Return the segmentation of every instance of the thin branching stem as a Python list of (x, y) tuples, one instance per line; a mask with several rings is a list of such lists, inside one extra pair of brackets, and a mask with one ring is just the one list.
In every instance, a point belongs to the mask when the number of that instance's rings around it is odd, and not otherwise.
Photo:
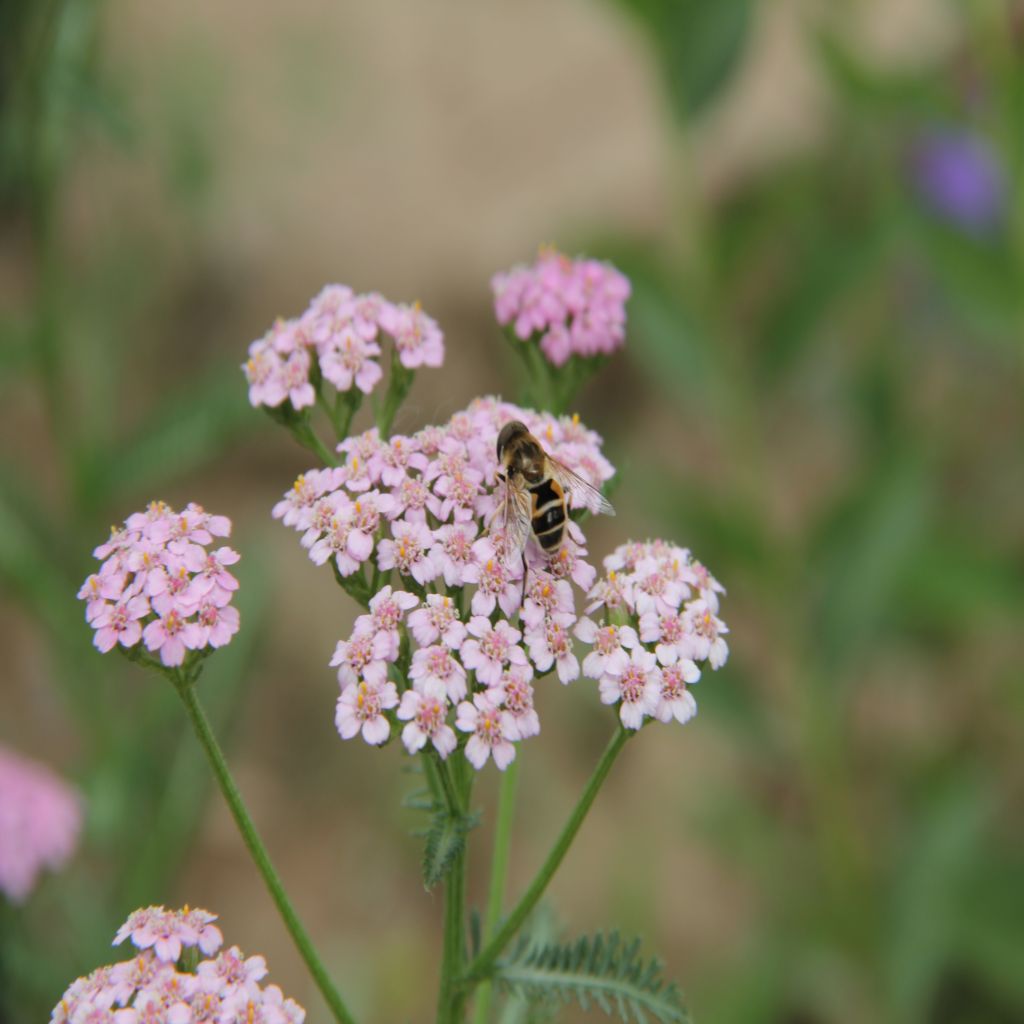
[(309, 936), (294, 909), (251, 818), (196, 693), (194, 675), (180, 674), (175, 680), (175, 685), (242, 837), (298, 950), (317, 986), (338, 1024), (354, 1024), (354, 1020), (330, 978)]
[(464, 985), (471, 987), (486, 978), (497, 959), (536, 905), (565, 856), (596, 796), (626, 741), (632, 733), (620, 724), (610, 740), (580, 798), (544, 863), (516, 906), (506, 919), (500, 929), (470, 965), (462, 979)]
[[(482, 941), (487, 944), (497, 929), (501, 917), (509, 858), (512, 823), (515, 809), (519, 763), (518, 757), (512, 761), (503, 774), (500, 787), (487, 907), (483, 926)], [(477, 993), (474, 1017), (476, 1024), (486, 1024), (490, 1010), (492, 990), (489, 982), (484, 982)]]
[[(437, 1013), (438, 1024), (461, 1024), (467, 992), (458, 984), (465, 965), (466, 844), (463, 844), (455, 856), (445, 882), (445, 907), (442, 960)], [(457, 770), (450, 772), (446, 762), (439, 758), (435, 762), (449, 815), (461, 817), (468, 803), (473, 779), (460, 774)]]

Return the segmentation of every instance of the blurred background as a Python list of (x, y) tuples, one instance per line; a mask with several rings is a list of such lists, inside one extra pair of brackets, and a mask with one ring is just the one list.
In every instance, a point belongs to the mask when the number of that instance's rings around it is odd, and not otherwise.
[[(110, 938), (136, 905), (193, 903), (218, 912), (228, 942), (268, 956), (273, 979), (321, 1021), (326, 1012), (262, 889), (167, 683), (93, 650), (76, 592), (110, 526), (152, 498), (199, 503), (234, 520), (243, 632), (206, 670), (201, 691), (273, 857), (351, 1006), (368, 1023), (431, 1018), (443, 898), (423, 891), (401, 752), (340, 743), (332, 723), (337, 684), (327, 662), (356, 609), (269, 510), (311, 458), (249, 406), (240, 367), (249, 342), (334, 280), (423, 305), (447, 333), (445, 369), (421, 372), (395, 430), (442, 421), (479, 393), (517, 394), (518, 382), (491, 313), (490, 275), (534, 256), (539, 242), (614, 261), (633, 281), (627, 346), (581, 396), (580, 411), (621, 473), (617, 519), (592, 524), (590, 549), (598, 559), (627, 538), (663, 536), (689, 546), (728, 588), (731, 661), (697, 688), (700, 716), (684, 729), (650, 729), (625, 752), (548, 896), (570, 935), (616, 924), (661, 954), (698, 1020), (718, 1024), (1024, 1021), (1024, 494), (1022, 378), (1024, 307), (1024, 5), (996, 0), (521, 0), (516, 5), (456, 0), (143, 5), (93, 0), (6, 0), (0, 7), (0, 636), (3, 653), (0, 743), (55, 767), (84, 793), (86, 827), (76, 858), (17, 908), (0, 902), (0, 1021), (43, 1020), (71, 979), (111, 960)], [(510, 895), (530, 879), (602, 749), (613, 719), (589, 682), (542, 692), (543, 736), (525, 745)], [(474, 837), (477, 869), (490, 854), (487, 821)], [(489, 769), (478, 791), (489, 809), (496, 779)], [(482, 903), (484, 874), (471, 867), (471, 890)]]

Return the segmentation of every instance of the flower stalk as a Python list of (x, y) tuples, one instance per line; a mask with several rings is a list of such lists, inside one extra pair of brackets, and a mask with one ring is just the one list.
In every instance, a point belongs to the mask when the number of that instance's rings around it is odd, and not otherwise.
[[(445, 884), (445, 903), (441, 974), (439, 989), (437, 1018), (438, 1024), (458, 1024), (464, 1018), (464, 1007), (467, 995), (458, 982), (465, 965), (466, 879), (467, 845), (463, 843), (453, 859)], [(450, 772), (444, 760), (437, 758), (436, 765), (448, 813), (454, 817), (462, 817), (468, 804), (472, 778), (458, 771)]]
[(242, 837), (293, 940), (314, 981), (338, 1024), (354, 1024), (354, 1020), (330, 978), (309, 936), (292, 905), (251, 818), (196, 693), (194, 673), (178, 672), (175, 681), (176, 688)]
[[(501, 917), (506, 882), (511, 839), (511, 829), (514, 816), (518, 780), (519, 760), (514, 760), (503, 774), (500, 786), (497, 816), (495, 827), (488, 900), (483, 928), (482, 941), (488, 943), (496, 931)], [(490, 982), (483, 982), (477, 994), (474, 1015), (475, 1024), (486, 1024), (490, 1010), (492, 991)]]
[(516, 906), (506, 919), (496, 935), (488, 941), (460, 980), (464, 986), (471, 987), (487, 977), (497, 959), (537, 904), (565, 856), (618, 755), (632, 732), (619, 724), (603, 753), (580, 798), (544, 863)]

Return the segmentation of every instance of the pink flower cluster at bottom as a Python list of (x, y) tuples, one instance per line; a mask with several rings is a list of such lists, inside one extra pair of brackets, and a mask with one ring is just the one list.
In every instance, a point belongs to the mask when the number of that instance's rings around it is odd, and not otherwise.
[(42, 869), (59, 870), (70, 857), (77, 842), (82, 816), (78, 797), (73, 790), (47, 767), (21, 757), (0, 747), (0, 891), (12, 902), (21, 903), (29, 896)]
[[(129, 938), (140, 951), (134, 958), (98, 969), (72, 983), (50, 1015), (52, 1024), (204, 1024), (302, 1024), (306, 1011), (293, 1000), (284, 996), (279, 986), (261, 984), (268, 970), (263, 956), (246, 957), (236, 946), (218, 953), (223, 940), (214, 915), (200, 909), (167, 910), (160, 906), (135, 910), (115, 936), (115, 945)], [(180, 970), (183, 951), (193, 947), (206, 956), (193, 970)]]

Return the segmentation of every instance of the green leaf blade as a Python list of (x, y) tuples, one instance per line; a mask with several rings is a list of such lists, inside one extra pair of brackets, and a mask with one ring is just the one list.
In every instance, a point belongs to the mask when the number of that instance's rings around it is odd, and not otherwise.
[(614, 1009), (623, 1021), (642, 1024), (652, 1018), (664, 1024), (689, 1024), (691, 1019), (675, 983), (665, 984), (659, 959), (642, 960), (639, 939), (624, 943), (614, 931), (607, 937), (600, 933), (582, 937), (572, 943), (537, 942), (526, 937), (517, 945), (508, 960), (499, 963), (495, 969), (494, 980), (508, 996), (534, 1003), (563, 1004), (574, 998), (585, 1012), (594, 1003), (610, 1016)]

